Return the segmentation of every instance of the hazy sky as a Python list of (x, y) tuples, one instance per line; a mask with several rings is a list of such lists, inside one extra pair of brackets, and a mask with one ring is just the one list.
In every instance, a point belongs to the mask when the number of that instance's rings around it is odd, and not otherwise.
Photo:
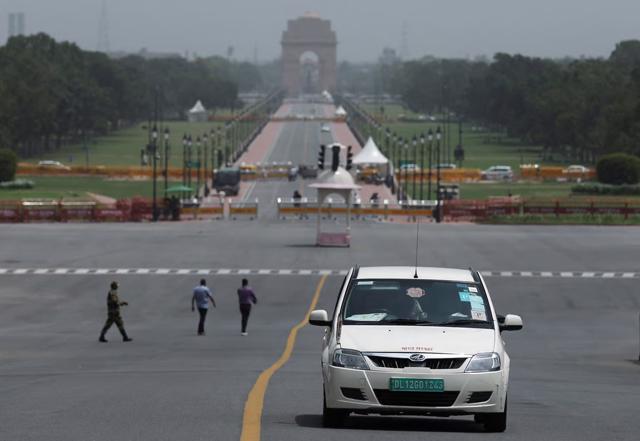
[[(135, 51), (145, 47), (153, 51), (181, 52), (190, 51), (199, 55), (224, 54), (229, 44), (235, 47), (236, 58), (252, 60), (256, 47), (260, 61), (276, 58), (280, 52), (280, 38), (288, 20), (311, 10), (331, 20), (339, 40), (339, 59), (357, 61), (375, 60), (385, 46), (401, 50), (403, 23), (406, 23), (409, 57), (416, 57), (428, 54), (447, 57), (462, 57), (493, 54), (498, 51), (541, 56), (608, 56), (617, 41), (625, 39), (640, 39), (640, 0), (321, 0), (107, 0), (111, 50)], [(6, 38), (8, 24), (7, 13), (14, 11), (26, 12), (27, 33), (44, 31), (59, 39), (72, 40), (87, 49), (97, 49), (101, 0), (0, 0), (0, 42)]]

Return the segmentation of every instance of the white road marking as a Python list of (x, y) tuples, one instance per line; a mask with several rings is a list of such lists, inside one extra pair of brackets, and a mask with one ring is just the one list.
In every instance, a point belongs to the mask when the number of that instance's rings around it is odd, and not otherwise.
[[(348, 274), (348, 270), (324, 269), (200, 269), (196, 268), (192, 269), (178, 268), (179, 269), (163, 268), (156, 269), (148, 268), (116, 268), (112, 269), (100, 268), (79, 268), (75, 269), (63, 268), (0, 268), (0, 275), (104, 275), (108, 274), (121, 275), (176, 275), (180, 276), (201, 275), (212, 275), (216, 276), (235, 275), (288, 276), (330, 275), (341, 276)], [(625, 279), (640, 278), (640, 272), (586, 272), (514, 271), (481, 271), (482, 275), (486, 277), (511, 278), (519, 277), (526, 278), (560, 278), (619, 279)]]

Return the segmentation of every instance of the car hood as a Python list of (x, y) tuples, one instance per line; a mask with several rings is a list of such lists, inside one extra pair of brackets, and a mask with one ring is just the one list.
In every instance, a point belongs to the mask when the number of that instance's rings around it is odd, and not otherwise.
[(493, 352), (495, 344), (495, 331), (491, 329), (420, 326), (392, 326), (370, 325), (343, 325), (340, 337), (340, 345), (344, 348), (353, 349), (363, 352), (426, 352), (448, 354), (461, 354), (470, 355), (485, 352)]

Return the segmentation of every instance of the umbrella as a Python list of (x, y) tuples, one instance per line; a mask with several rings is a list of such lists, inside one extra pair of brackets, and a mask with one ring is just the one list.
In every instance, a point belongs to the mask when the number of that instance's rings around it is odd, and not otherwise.
[(182, 193), (193, 192), (193, 189), (187, 186), (181, 185), (176, 185), (178, 186), (173, 186), (166, 189), (165, 193)]

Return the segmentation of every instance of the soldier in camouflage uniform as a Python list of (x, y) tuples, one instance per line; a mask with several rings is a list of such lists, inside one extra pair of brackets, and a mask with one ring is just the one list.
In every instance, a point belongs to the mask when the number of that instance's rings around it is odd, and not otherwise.
[(123, 337), (123, 341), (126, 342), (133, 341), (128, 336), (125, 330), (122, 318), (120, 314), (120, 307), (128, 305), (128, 302), (122, 302), (119, 300), (117, 292), (118, 286), (117, 282), (112, 282), (110, 290), (107, 297), (108, 317), (102, 330), (99, 340), (101, 342), (107, 342), (105, 335), (109, 328), (115, 323)]

